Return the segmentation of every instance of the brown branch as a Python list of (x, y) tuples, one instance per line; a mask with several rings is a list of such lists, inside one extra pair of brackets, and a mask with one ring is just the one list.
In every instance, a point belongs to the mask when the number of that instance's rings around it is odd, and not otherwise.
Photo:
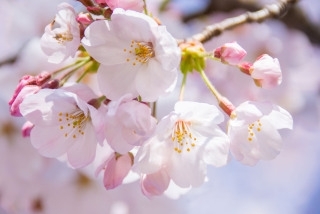
[(216, 36), (220, 35), (224, 31), (229, 30), (246, 23), (257, 22), (261, 22), (267, 19), (272, 18), (278, 18), (284, 15), (292, 5), (299, 1), (297, 0), (282, 0), (277, 3), (268, 5), (262, 9), (255, 12), (247, 12), (241, 15), (223, 20), (223, 21), (216, 24), (210, 25), (205, 28), (203, 32), (196, 34), (190, 38), (185, 39), (185, 41), (194, 40), (198, 41), (203, 43), (211, 39)]

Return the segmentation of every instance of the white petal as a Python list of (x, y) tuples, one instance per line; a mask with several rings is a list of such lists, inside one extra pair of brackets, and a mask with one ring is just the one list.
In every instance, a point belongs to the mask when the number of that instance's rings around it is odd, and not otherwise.
[(35, 126), (32, 130), (30, 135), (31, 139), (31, 142), (34, 147), (38, 149), (39, 153), (47, 157), (56, 157), (60, 156), (65, 153), (74, 142), (74, 140), (70, 137), (66, 138), (58, 127), (47, 127)]
[(168, 88), (169, 88), (174, 84), (176, 83), (177, 73), (178, 72), (172, 71), (165, 71), (158, 62), (152, 59), (150, 59), (147, 66), (144, 71), (142, 69), (137, 73), (136, 82), (136, 87), (138, 92), (141, 96), (143, 101), (152, 102), (158, 99), (159, 97), (160, 96), (165, 94)]
[(86, 124), (86, 129), (83, 131), (86, 133), (82, 136), (77, 136), (77, 140), (76, 141), (69, 149), (67, 153), (68, 161), (71, 163), (69, 164), (75, 168), (77, 168), (84, 167), (92, 162), (95, 156), (96, 151), (97, 141), (95, 134), (95, 132), (93, 126), (90, 123)]
[(110, 66), (100, 65), (97, 76), (100, 89), (104, 95), (108, 98), (112, 100), (115, 100), (120, 98), (124, 95), (131, 92), (132, 96), (138, 96), (138, 93), (135, 88), (135, 84), (134, 80), (136, 75), (136, 72), (129, 68), (133, 67), (130, 65), (124, 64), (126, 65), (116, 65)]
[(197, 151), (192, 151), (189, 153), (176, 153), (175, 151), (171, 151), (175, 153), (173, 154), (172, 154), (170, 162), (167, 167), (168, 169), (168, 173), (172, 180), (179, 186), (185, 188), (190, 186), (195, 187), (197, 187), (201, 185), (205, 181), (206, 173), (206, 166), (203, 161), (200, 160), (200, 155), (198, 155)]

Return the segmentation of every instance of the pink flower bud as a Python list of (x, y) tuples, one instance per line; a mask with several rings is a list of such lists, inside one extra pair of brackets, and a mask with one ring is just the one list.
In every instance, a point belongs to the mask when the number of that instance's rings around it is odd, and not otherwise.
[(281, 84), (282, 80), (282, 74), (280, 66), (278, 59), (270, 57), (269, 55), (265, 54), (264, 54), (258, 58), (253, 64), (250, 69), (250, 73), (255, 82), (256, 85), (263, 88), (270, 89)]
[(20, 80), (18, 85), (15, 90), (13, 95), (9, 102), (9, 105), (13, 105), (12, 104), (15, 100), (18, 95), (22, 89), (23, 88), (27, 85), (36, 85), (36, 78), (34, 76), (26, 75), (24, 76), (23, 76)]
[(10, 112), (12, 116), (18, 116), (16, 117), (22, 116), (19, 107), (20, 105), (25, 98), (26, 97), (31, 94), (33, 94), (40, 90), (40, 87), (36, 85), (26, 85), (26, 86), (22, 88), (22, 90), (16, 95), (15, 93), (14, 96), (10, 101), (9, 103), (10, 107)]
[(86, 26), (87, 25), (91, 24), (93, 21), (93, 20), (92, 16), (88, 13), (81, 13), (83, 12), (79, 13), (76, 19), (78, 22)]
[(132, 153), (128, 153), (123, 155), (117, 154), (116, 153), (107, 161), (103, 181), (104, 185), (107, 190), (112, 189), (113, 189), (121, 184), (122, 184), (123, 180), (129, 172), (131, 168), (133, 162), (133, 158), (131, 154)]
[(233, 42), (231, 43), (226, 43), (222, 46), (214, 50), (214, 56), (219, 59), (221, 60), (221, 62), (232, 65), (236, 65), (246, 56), (246, 52), (237, 42)]
[(40, 86), (47, 82), (51, 77), (51, 74), (49, 72), (45, 71), (43, 72), (42, 72), (38, 75), (35, 77), (36, 81), (36, 85)]
[(45, 71), (34, 77), (34, 76), (27, 75), (21, 78), (18, 85), (15, 90), (13, 95), (8, 104), (9, 104), (10, 108), (10, 112), (12, 116), (22, 116), (19, 109), (19, 106), (26, 96), (33, 94), (40, 90), (41, 87), (51, 78), (51, 74), (50, 73)]

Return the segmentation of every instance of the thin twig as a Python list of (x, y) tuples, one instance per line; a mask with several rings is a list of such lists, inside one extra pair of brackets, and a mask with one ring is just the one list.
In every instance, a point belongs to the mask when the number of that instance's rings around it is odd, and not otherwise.
[(241, 15), (223, 20), (223, 21), (206, 27), (203, 32), (194, 35), (190, 38), (185, 39), (184, 41), (195, 40), (203, 43), (211, 39), (216, 36), (220, 35), (224, 31), (229, 30), (246, 23), (257, 22), (262, 22), (270, 18), (277, 18), (283, 16), (293, 4), (299, 1), (297, 0), (282, 0), (277, 3), (267, 5), (262, 9), (255, 12), (247, 12)]

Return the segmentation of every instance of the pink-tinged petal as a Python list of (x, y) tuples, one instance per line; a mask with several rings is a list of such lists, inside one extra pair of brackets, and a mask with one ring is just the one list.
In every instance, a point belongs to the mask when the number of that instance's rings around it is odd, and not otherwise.
[(167, 190), (168, 187), (170, 182), (170, 178), (165, 170), (163, 170), (163, 169), (151, 174), (143, 175), (141, 182), (141, 187), (143, 194), (147, 196), (148, 197), (150, 197), (163, 194), (165, 190)]
[(231, 128), (230, 133), (230, 139), (232, 143), (230, 149), (235, 158), (242, 163), (248, 165), (254, 165), (260, 160), (267, 160), (274, 159), (279, 153), (281, 149), (282, 145), (281, 137), (277, 130), (273, 126), (266, 117), (262, 117), (260, 121), (261, 125), (258, 131), (255, 127), (253, 134), (249, 136), (248, 127), (243, 127)]
[(273, 126), (277, 129), (283, 129), (287, 128), (288, 129), (292, 129), (293, 127), (293, 119), (290, 113), (284, 109), (278, 106), (274, 106), (273, 109), (273, 110), (268, 116), (269, 119)]
[(121, 129), (121, 125), (117, 118), (108, 118), (107, 116), (105, 135), (106, 133), (106, 139), (108, 143), (111, 147), (112, 149), (121, 154), (124, 154), (130, 151), (134, 146), (130, 144), (129, 145), (125, 139), (124, 139), (122, 130)]
[(41, 155), (48, 157), (56, 157), (60, 156), (66, 152), (71, 146), (74, 142), (71, 135), (71, 137), (66, 137), (62, 134), (61, 133), (60, 127), (44, 127), (36, 125), (32, 130), (30, 136), (32, 145), (37, 149)]
[[(234, 111), (235, 112), (231, 114), (236, 114), (236, 118), (231, 118), (231, 120), (229, 122), (234, 126), (241, 126), (252, 123), (255, 121), (256, 121), (262, 117), (263, 115), (262, 111), (266, 112), (264, 111), (268, 110), (271, 111), (271, 106), (263, 104), (257, 103), (259, 102), (246, 101), (238, 106)], [(264, 110), (262, 109), (267, 108)]]
[(96, 21), (91, 24), (86, 28), (85, 35), (81, 42), (85, 48), (90, 54), (93, 58), (102, 64), (106, 65), (119, 64), (126, 63), (126, 57), (118, 57), (127, 54), (123, 51), (128, 45), (123, 41), (113, 36), (105, 36), (108, 34), (113, 34), (113, 31), (111, 31), (112, 26), (110, 26), (108, 21), (100, 20), (101, 21)]
[[(115, 32), (117, 32), (117, 36), (122, 40), (126, 41), (131, 40), (149, 42), (154, 42), (153, 40), (154, 36), (150, 30), (150, 29), (154, 27), (158, 27), (158, 25), (155, 21), (154, 19), (141, 13), (136, 13), (138, 12), (128, 10), (124, 10), (120, 8), (116, 8), (113, 12), (111, 19), (112, 21), (111, 23)], [(122, 23), (126, 23), (131, 28), (124, 28)], [(131, 30), (133, 29), (140, 29), (138, 30)]]
[(76, 94), (80, 99), (86, 102), (87, 102), (96, 97), (95, 93), (92, 90), (89, 86), (84, 84), (78, 83), (69, 85), (65, 84), (64, 86), (65, 87), (59, 88), (68, 92), (70, 92)]
[[(200, 160), (201, 156), (197, 154), (197, 150), (192, 150), (188, 153), (184, 152), (185, 153), (177, 154), (179, 153), (174, 153), (171, 157), (171, 162), (168, 164), (167, 169), (169, 175), (174, 182), (181, 187), (185, 188), (188, 187), (192, 186), (193, 187), (197, 187), (201, 185), (205, 181), (206, 173), (206, 166), (204, 162)], [(198, 149), (202, 149), (204, 148), (200, 148)]]
[(141, 71), (137, 73), (136, 80), (136, 87), (139, 94), (142, 98), (142, 100), (148, 102), (152, 102), (159, 98), (159, 95), (164, 95), (166, 91), (166, 89), (171, 87), (171, 85), (176, 83), (177, 74), (178, 73), (174, 71), (165, 73), (166, 77), (167, 78), (163, 78), (164, 73), (163, 69), (159, 63), (155, 60), (150, 60), (148, 63), (148, 71), (144, 70), (141, 70)]
[(26, 121), (28, 122), (25, 122), (21, 129), (22, 135), (24, 137), (30, 137), (31, 130), (32, 130), (34, 126), (35, 125), (30, 122), (30, 121)]
[(131, 93), (133, 97), (134, 96), (138, 96), (138, 93), (135, 88), (135, 83), (131, 80), (135, 79), (136, 73), (135, 71), (130, 70), (132, 66), (130, 65), (118, 65), (108, 66), (100, 65), (97, 76), (100, 89), (105, 96), (109, 99), (114, 100), (121, 98), (124, 94)]
[(91, 163), (94, 159), (96, 152), (97, 140), (95, 134), (95, 132), (93, 127), (89, 122), (86, 126), (84, 135), (77, 136), (77, 141), (68, 149), (67, 153), (67, 157), (69, 162), (72, 167), (76, 168), (80, 168), (85, 166)]
[(213, 124), (218, 124), (222, 122), (223, 122), (224, 118), (222, 113), (215, 106), (205, 103), (197, 103), (189, 101), (180, 101), (176, 103), (174, 108), (176, 113), (180, 114), (181, 119), (187, 119), (191, 121), (194, 121), (195, 124), (201, 124), (201, 126), (205, 126)]
[(126, 177), (130, 170), (132, 165), (132, 160), (131, 156), (127, 153), (127, 154), (116, 156), (118, 155), (114, 155), (106, 164), (106, 168), (104, 174), (103, 182), (105, 187), (107, 190), (112, 189), (122, 184), (124, 178)]
[(168, 154), (170, 157), (170, 153), (168, 153), (168, 149), (163, 145), (163, 142), (159, 142), (157, 138), (153, 136), (145, 145), (145, 146), (139, 148), (137, 155), (136, 154), (134, 163), (140, 163), (135, 167), (137, 167), (137, 171), (140, 173), (146, 174), (150, 174), (154, 173), (159, 170), (160, 170), (163, 164), (166, 164), (166, 161), (169, 159)]
[(164, 69), (164, 70), (169, 71), (175, 72), (176, 69), (179, 68), (180, 63), (181, 59), (181, 53), (180, 48), (174, 48), (172, 47), (177, 47), (177, 44), (176, 39), (171, 36), (161, 37), (160, 37), (156, 35), (168, 34), (166, 27), (162, 25), (163, 26), (159, 26), (156, 28), (152, 28), (152, 30), (157, 37), (158, 42), (154, 43), (154, 48), (158, 50), (155, 54), (155, 59), (161, 64)]
[[(72, 112), (75, 108), (75, 102), (73, 97), (62, 91), (58, 91), (53, 89), (41, 89), (38, 93), (27, 96), (24, 100), (20, 105), (20, 111), (23, 116), (28, 120), (34, 124), (43, 126), (50, 125), (55, 125), (60, 124), (59, 117), (60, 112), (64, 113), (67, 112)], [(38, 107), (41, 106), (41, 108)]]
[(210, 139), (208, 139), (208, 141), (205, 145), (205, 147), (203, 153), (203, 158), (205, 163), (212, 165), (216, 167), (220, 167), (225, 165), (227, 164), (229, 151), (230, 146), (229, 139), (225, 133), (220, 130), (215, 129), (215, 133), (211, 133), (215, 136)]

